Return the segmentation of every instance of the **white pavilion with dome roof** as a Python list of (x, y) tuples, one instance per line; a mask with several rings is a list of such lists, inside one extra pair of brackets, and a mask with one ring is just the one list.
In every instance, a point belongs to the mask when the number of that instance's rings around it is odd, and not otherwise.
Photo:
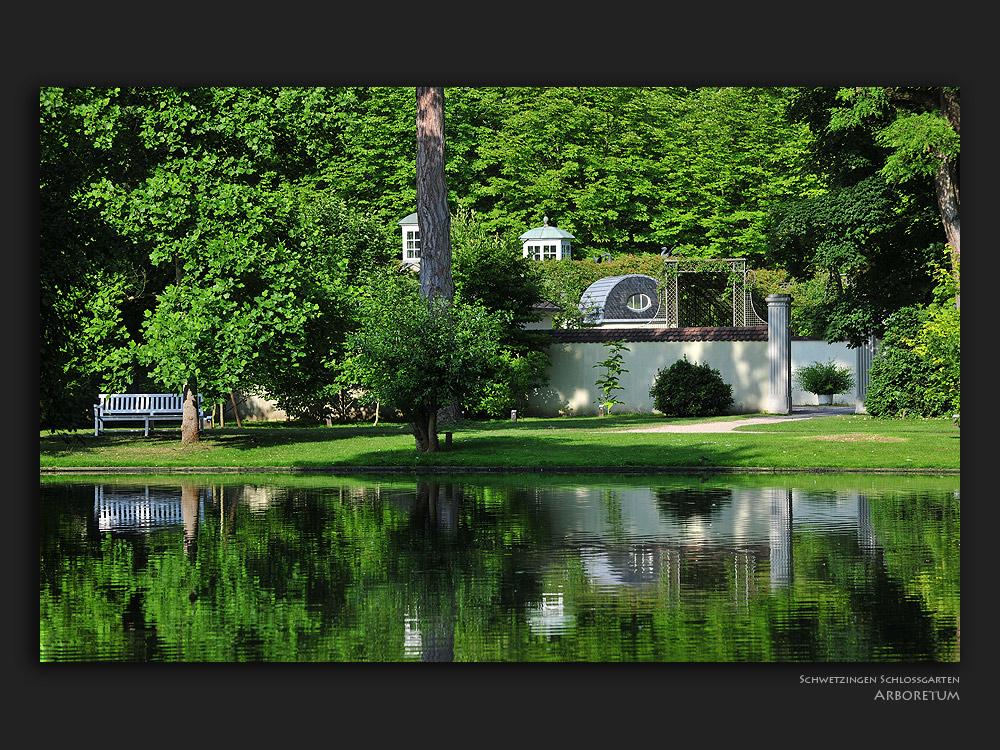
[(402, 263), (418, 267), (420, 262), (420, 248), (421, 244), (417, 213), (413, 212), (398, 222), (398, 224), (401, 228), (402, 252)]
[(531, 229), (519, 236), (523, 243), (523, 257), (538, 261), (567, 259), (571, 258), (571, 247), (570, 240), (575, 239), (573, 235), (566, 231), (549, 225), (549, 219), (546, 215), (543, 219), (543, 226)]

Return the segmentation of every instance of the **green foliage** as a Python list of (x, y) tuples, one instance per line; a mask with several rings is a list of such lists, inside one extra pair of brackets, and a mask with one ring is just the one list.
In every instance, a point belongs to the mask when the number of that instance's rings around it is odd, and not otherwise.
[(898, 181), (918, 177), (930, 177), (940, 168), (942, 159), (955, 160), (960, 154), (960, 137), (943, 110), (941, 94), (946, 93), (958, 99), (958, 89), (949, 87), (939, 90), (913, 88), (889, 89), (877, 87), (840, 88), (837, 97), (847, 106), (833, 110), (830, 126), (834, 130), (862, 126), (872, 126), (876, 143), (888, 151), (881, 173), (887, 180)]
[(764, 251), (768, 207), (775, 201), (807, 195), (817, 183), (801, 161), (811, 134), (802, 124), (788, 122), (783, 115), (788, 92), (777, 88), (708, 87), (693, 89), (674, 87), (456, 87), (447, 89), (450, 190), (483, 216), (492, 231), (515, 237), (547, 216), (575, 236), (576, 258), (607, 252), (658, 252), (661, 246), (690, 246), (699, 256), (753, 256)]
[(330, 164), (350, 127), (351, 92), (329, 89), (199, 88), (43, 89), (41, 93), (43, 242), (42, 421), (67, 423), (65, 404), (72, 399), (92, 403), (98, 388), (159, 387), (174, 390), (195, 378), (209, 403), (236, 388), (270, 395), (291, 413), (320, 416), (338, 386), (344, 336), (351, 326), (351, 286), (388, 261), (395, 241), (386, 223), (350, 210), (331, 188)]
[(890, 187), (879, 177), (871, 177), (854, 185), (834, 189), (825, 195), (779, 207), (771, 232), (772, 258), (786, 268), (794, 278), (803, 280), (825, 278), (824, 300), (810, 310), (811, 326), (831, 341), (846, 340), (857, 346), (872, 333), (880, 333), (882, 320), (901, 306), (927, 300), (932, 286), (930, 270), (938, 252), (932, 240), (939, 231), (939, 223), (926, 202), (921, 207), (901, 192)]
[[(204, 226), (205, 242), (186, 262), (186, 271), (160, 295), (157, 308), (148, 313), (140, 356), (155, 378), (177, 390), (193, 376), (209, 402), (223, 399), (231, 390), (257, 390), (273, 396), (293, 413), (307, 413), (311, 405), (329, 402), (338, 385), (336, 361), (342, 355), (344, 335), (351, 325), (350, 280), (358, 275), (360, 267), (368, 268), (387, 257), (388, 246), (375, 228), (350, 215), (342, 204), (291, 191), (258, 194), (259, 203), (270, 208), (271, 222), (252, 230), (232, 215), (225, 225)], [(232, 235), (242, 226), (245, 231), (237, 238)]]
[(536, 263), (523, 257), (520, 243), (516, 239), (503, 237), (489, 232), (480, 216), (460, 203), (451, 217), (452, 271), (456, 292), (465, 299), (478, 301), (491, 310), (508, 313), (513, 324), (507, 336), (512, 342), (518, 340), (524, 324), (538, 320), (531, 307), (541, 300), (541, 287)]
[(793, 380), (801, 390), (816, 394), (829, 395), (841, 393), (848, 391), (854, 387), (854, 378), (852, 370), (848, 367), (840, 367), (832, 360), (825, 362), (813, 362), (796, 370), (793, 374)]
[(603, 360), (594, 365), (595, 368), (603, 368), (603, 372), (595, 383), (600, 392), (600, 399), (596, 402), (604, 408), (606, 414), (610, 414), (613, 407), (625, 403), (617, 399), (615, 392), (624, 389), (620, 384), (621, 375), (630, 372), (622, 366), (624, 359), (623, 352), (630, 352), (629, 348), (621, 341), (615, 341), (604, 344), (609, 355)]
[(513, 408), (522, 408), (530, 392), (547, 383), (549, 358), (544, 349), (546, 337), (538, 332), (525, 329), (526, 324), (538, 319), (532, 307), (541, 300), (541, 285), (536, 264), (523, 257), (520, 244), (489, 232), (479, 215), (460, 204), (451, 218), (452, 272), (456, 293), (461, 299), (482, 304), (486, 309), (501, 314), (510, 322), (499, 336), (501, 348), (494, 377), (480, 390), (480, 399), (469, 401), (471, 413), (498, 417)]
[(826, 298), (827, 280), (820, 273), (811, 278), (799, 279), (793, 278), (783, 269), (755, 269), (754, 274), (755, 309), (759, 303), (758, 313), (766, 319), (766, 297), (775, 294), (788, 294), (792, 297), (789, 326), (792, 335), (822, 338), (826, 327), (822, 306)]
[(870, 415), (883, 418), (907, 416), (948, 417), (960, 413), (960, 312), (953, 305), (945, 304), (921, 308), (913, 307), (905, 308), (894, 314), (887, 324), (885, 338), (870, 370), (870, 383), (865, 400), (865, 408)]
[(706, 363), (700, 365), (689, 362), (686, 355), (671, 366), (659, 370), (653, 385), (650, 389), (650, 396), (653, 400), (655, 409), (668, 416), (690, 417), (694, 416), (703, 417), (723, 414), (733, 406), (732, 386), (724, 382), (719, 371)]
[(757, 265), (766, 253), (770, 208), (777, 203), (813, 196), (823, 188), (818, 178), (806, 168), (805, 156), (814, 137), (807, 127), (784, 116), (789, 99), (787, 90), (763, 87), (702, 87), (689, 92), (671, 108), (673, 117), (668, 117), (661, 130), (663, 196), (651, 219), (652, 228), (660, 230), (664, 245), (676, 246), (692, 257), (747, 257)]
[(299, 249), (295, 268), (302, 273), (292, 288), (295, 297), (303, 304), (311, 304), (314, 312), (302, 320), (298, 355), (290, 359), (283, 355), (292, 342), (285, 336), (270, 340), (257, 359), (261, 366), (254, 368), (252, 380), (262, 394), (271, 398), (289, 415), (318, 421), (330, 417), (345, 418), (344, 410), (339, 407), (351, 382), (344, 367), (347, 334), (357, 327), (355, 297), (392, 263), (395, 240), (372, 216), (359, 214), (348, 207), (342, 199), (310, 191), (299, 195), (296, 224), (290, 231), (290, 246)]
[(40, 423), (49, 429), (81, 425), (92, 419), (91, 407), (99, 390), (119, 389), (121, 384), (141, 379), (142, 373), (135, 372), (132, 349), (144, 309), (152, 303), (150, 288), (158, 282), (158, 275), (143, 256), (83, 198), (93, 181), (108, 179), (133, 179), (144, 160), (109, 158), (106, 133), (116, 115), (110, 105), (113, 93), (94, 89), (44, 88), (40, 89), (40, 253), (39, 262), (40, 284)]
[(528, 396), (536, 389), (546, 385), (548, 381), (548, 367), (551, 361), (545, 351), (501, 349), (496, 360), (496, 372), (469, 401), (469, 408), (472, 415), (485, 415), (491, 417), (501, 417), (515, 408), (523, 413), (527, 405)]

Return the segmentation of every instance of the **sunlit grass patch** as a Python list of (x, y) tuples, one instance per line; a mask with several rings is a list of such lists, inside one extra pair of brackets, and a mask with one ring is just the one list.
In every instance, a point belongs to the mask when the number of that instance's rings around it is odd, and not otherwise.
[(847, 433), (843, 434), (835, 434), (804, 436), (800, 436), (799, 439), (817, 440), (843, 442), (906, 442), (909, 438), (880, 435), (876, 434), (852, 433)]

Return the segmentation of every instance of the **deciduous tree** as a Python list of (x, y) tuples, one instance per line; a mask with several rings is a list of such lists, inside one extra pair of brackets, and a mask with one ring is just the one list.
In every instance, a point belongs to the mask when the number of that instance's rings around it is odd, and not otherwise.
[[(208, 404), (236, 389), (276, 391), (320, 387), (349, 324), (348, 288), (361, 269), (388, 260), (388, 232), (375, 231), (330, 202), (326, 163), (336, 152), (337, 134), (346, 120), (342, 98), (325, 89), (132, 88), (85, 90), (43, 90), (43, 246), (49, 250), (42, 262), (53, 272), (42, 277), (43, 298), (86, 299), (92, 290), (100, 289), (82, 330), (100, 338), (78, 349), (88, 353), (105, 348), (116, 353), (99, 361), (104, 371), (90, 373), (69, 346), (67, 314), (53, 315), (43, 330), (43, 354), (52, 340), (53, 373), (45, 382), (58, 382), (57, 369), (75, 368), (96, 393), (93, 381), (136, 386), (148, 376), (167, 388), (205, 395)], [(198, 429), (191, 410), (181, 427), (184, 442), (197, 440)], [(75, 245), (85, 251), (79, 258), (97, 261), (64, 265), (58, 259)], [(87, 218), (77, 242), (71, 240), (76, 217)]]
[(388, 275), (365, 296), (360, 307), (362, 326), (349, 337), (356, 373), (370, 400), (401, 411), (411, 422), (419, 452), (438, 451), (437, 416), (440, 408), (453, 401), (460, 402), (472, 396), (495, 376), (504, 328), (511, 322), (508, 316), (488, 310), (479, 303), (466, 303), (459, 298), (427, 297), (406, 279)]

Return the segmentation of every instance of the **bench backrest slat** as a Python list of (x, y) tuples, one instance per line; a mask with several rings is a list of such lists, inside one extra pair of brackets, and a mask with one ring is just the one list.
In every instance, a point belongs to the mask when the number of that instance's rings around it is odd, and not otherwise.
[[(179, 413), (183, 411), (183, 395), (161, 393), (159, 394), (99, 394), (99, 401), (98, 406), (101, 412), (106, 413)], [(202, 398), (199, 394), (198, 400), (200, 408), (202, 402)]]
[(183, 407), (183, 400), (181, 396), (174, 394), (150, 394), (149, 408), (154, 411), (180, 411)]
[(148, 411), (148, 406), (149, 396), (146, 394), (102, 394), (101, 401), (101, 405), (104, 410), (117, 412), (144, 411)]

